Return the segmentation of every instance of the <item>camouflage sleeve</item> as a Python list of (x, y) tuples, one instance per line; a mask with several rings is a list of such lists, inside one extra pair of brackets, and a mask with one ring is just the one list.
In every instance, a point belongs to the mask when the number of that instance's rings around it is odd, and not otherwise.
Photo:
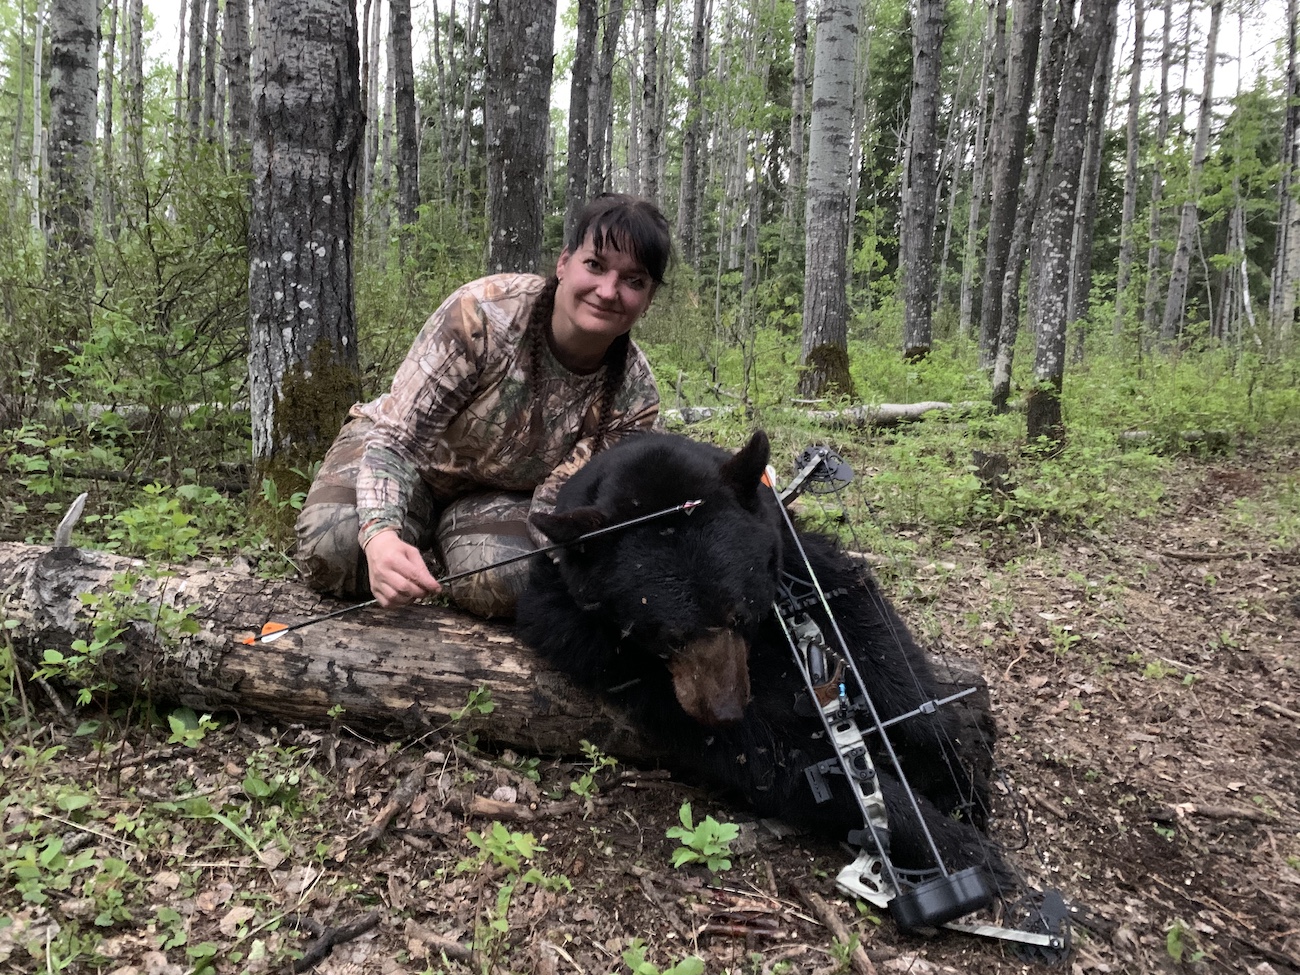
[(477, 289), (470, 284), (455, 291), (428, 319), (394, 377), (391, 389), (366, 410), (375, 422), (358, 473), (356, 492), (361, 546), (384, 529), (400, 528), (420, 470), (429, 463), (429, 450), (472, 397), (490, 362), (489, 330)]
[[(648, 364), (640, 350), (636, 349), (622, 386), (616, 397), (617, 412), (608, 429), (607, 445), (628, 436), (652, 431), (661, 428), (659, 413), (660, 398), (658, 390)], [(557, 496), (564, 483), (590, 460), (596, 447), (595, 436), (581, 438), (568, 455), (534, 491), (530, 514), (538, 512), (548, 513), (554, 508)], [(533, 527), (530, 520), (529, 527), (530, 535), (540, 548), (551, 541)]]

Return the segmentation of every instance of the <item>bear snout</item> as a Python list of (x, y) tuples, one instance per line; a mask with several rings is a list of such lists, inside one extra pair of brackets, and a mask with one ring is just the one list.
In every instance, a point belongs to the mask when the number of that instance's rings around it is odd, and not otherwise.
[(668, 664), (678, 702), (689, 715), (704, 726), (715, 726), (740, 723), (750, 698), (748, 663), (749, 645), (740, 635), (729, 629), (709, 630), (705, 636), (692, 640), (669, 657)]

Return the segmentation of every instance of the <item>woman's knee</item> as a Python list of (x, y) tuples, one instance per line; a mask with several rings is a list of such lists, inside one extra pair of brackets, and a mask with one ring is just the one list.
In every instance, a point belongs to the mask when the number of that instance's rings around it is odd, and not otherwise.
[(346, 598), (370, 595), (364, 558), (358, 539), (358, 515), (354, 504), (317, 502), (305, 505), (299, 514), (296, 524), (297, 545), (295, 552), (295, 562), (304, 582), (315, 591)]

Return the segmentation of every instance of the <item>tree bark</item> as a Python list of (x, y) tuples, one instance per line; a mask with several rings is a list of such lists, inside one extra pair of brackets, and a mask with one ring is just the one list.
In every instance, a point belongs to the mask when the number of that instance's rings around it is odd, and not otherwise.
[(1169, 75), (1172, 58), (1173, 0), (1164, 0), (1161, 60), (1156, 133), (1152, 156), (1154, 161), (1151, 183), (1151, 196), (1148, 237), (1147, 275), (1143, 313), (1144, 336), (1155, 330), (1156, 307), (1160, 292), (1162, 223), (1163, 175), (1168, 138), (1169, 116)]
[(788, 176), (783, 207), (782, 243), (779, 263), (784, 266), (798, 260), (804, 230), (805, 146), (807, 135), (806, 101), (807, 87), (806, 71), (808, 30), (807, 25), (807, 0), (794, 0), (794, 11), (791, 92), (791, 116)]
[(591, 96), (598, 35), (598, 0), (578, 0), (574, 61), (571, 69), (564, 232), (563, 239), (567, 242), (579, 215), (588, 198), (591, 109)]
[(398, 216), (399, 225), (408, 226), (416, 223), (420, 201), (419, 168), (420, 129), (417, 113), (412, 45), (411, 0), (390, 0), (390, 28), (392, 39), (397, 147), (396, 155)]
[(250, 313), (249, 368), (254, 457), (264, 466), (273, 459), (291, 468), (294, 458), (319, 457), (360, 395), (353, 288), (353, 212), (363, 119), (359, 96), (357, 26), (352, 0), (258, 0), (254, 98), (253, 184), (250, 208)]
[(123, 89), (123, 122), (126, 145), (130, 159), (131, 176), (143, 186), (145, 161), (143, 139), (144, 115), (143, 74), (143, 0), (128, 0), (128, 29), (125, 79)]
[(1193, 148), (1187, 198), (1183, 203), (1176, 247), (1170, 271), (1169, 286), (1160, 332), (1162, 342), (1169, 343), (1176, 339), (1181, 329), (1190, 274), (1192, 252), (1198, 227), (1199, 214), (1198, 199), (1202, 172), (1208, 155), (1209, 132), (1213, 113), (1213, 87), (1217, 57), (1217, 42), (1224, 0), (1210, 0), (1211, 21), (1207, 36), (1202, 88), (1197, 131)]
[(805, 225), (807, 229), (801, 365), (805, 368), (798, 387), (802, 396), (819, 396), (832, 391), (840, 395), (853, 395), (847, 350), (847, 245), (850, 215), (848, 211), (852, 124), (852, 95), (859, 37), (857, 0), (825, 0), (817, 14)]
[(981, 368), (990, 369), (994, 366), (1001, 324), (1003, 297), (1003, 282), (1020, 195), (1029, 110), (1032, 100), (1042, 27), (1042, 0), (1013, 4), (1015, 37), (1008, 74), (1006, 105), (1001, 108), (995, 104), (993, 180), (990, 189), (991, 206), (986, 243), (985, 267), (981, 299), (979, 357)]
[(1093, 270), (1093, 235), (1110, 92), (1112, 57), (1116, 28), (1117, 15), (1112, 7), (1112, 19), (1104, 26), (1100, 49), (1096, 53), (1091, 105), (1088, 110), (1088, 131), (1075, 219), (1066, 319), (1067, 328), (1076, 328), (1078, 336), (1074, 360), (1079, 361), (1083, 358), (1085, 329), (1084, 320), (1089, 315)]
[(1135, 221), (1139, 171), (1139, 129), (1142, 94), (1142, 73), (1145, 44), (1144, 0), (1133, 0), (1134, 20), (1134, 47), (1131, 61), (1126, 126), (1126, 163), (1116, 290), (1116, 302), (1114, 332), (1118, 337), (1123, 331), (1126, 318), (1132, 309), (1129, 293), (1135, 251), (1133, 235)]
[(32, 137), (28, 189), (31, 206), (31, 219), (33, 232), (40, 233), (43, 226), (43, 208), (40, 195), (42, 162), (44, 154), (43, 147), (45, 142), (42, 115), (44, 84), (42, 67), (44, 43), (44, 27), (46, 15), (46, 0), (37, 0), (34, 23), (32, 102), (33, 115), (32, 122)]
[(546, 192), (544, 176), (549, 135), (549, 104), (552, 76), (552, 52), (556, 7), (553, 0), (499, 0), (487, 6), (487, 42), (485, 136), (488, 171), (488, 268), (493, 271), (535, 272), (541, 267), (543, 209)]
[(204, 30), (203, 61), (202, 137), (206, 142), (216, 141), (218, 124), (217, 113), (217, 42), (218, 0), (207, 0), (206, 18)]
[(1300, 65), (1297, 58), (1297, 0), (1287, 0), (1287, 19), (1286, 109), (1278, 185), (1279, 217), (1269, 304), (1271, 324), (1275, 337), (1284, 342), (1290, 338), (1300, 297), (1300, 209), (1293, 192), (1300, 167)]
[[(515, 640), (510, 627), (431, 606), (410, 606), (394, 611), (367, 609), (295, 631), (272, 643), (248, 645), (241, 641), (270, 619), (302, 621), (341, 607), (294, 582), (260, 580), (228, 570), (184, 565), (165, 578), (144, 571), (144, 564), (108, 552), (0, 543), (0, 588), (6, 595), (7, 636), (25, 675), (41, 664), (47, 647), (70, 653), (73, 639), (89, 639), (92, 628), (81, 594), (108, 592), (115, 577), (131, 577), (136, 604), (157, 616), (159, 606), (187, 613), (200, 624), (196, 635), (171, 639), (148, 618), (133, 621), (120, 636), (121, 648), (101, 655), (93, 678), (112, 682), (122, 694), (146, 692), (156, 701), (173, 701), (201, 712), (256, 712), (284, 722), (327, 723), (337, 714), (349, 727), (410, 737), (448, 726), (474, 690), (486, 686), (496, 707), (489, 715), (468, 714), (456, 727), (498, 744), (543, 753), (578, 753), (582, 739), (629, 761), (654, 761), (659, 754), (638, 736), (623, 714), (593, 692), (577, 687)], [(967, 723), (987, 726), (988, 689), (976, 665), (955, 656), (934, 658), (943, 694), (975, 686), (978, 692), (952, 705)]]
[(188, 139), (192, 150), (197, 144), (200, 137), (202, 110), (202, 61), (204, 0), (189, 0), (189, 21), (188, 58), (186, 69), (185, 99)]
[[(703, 119), (703, 87), (705, 72), (706, 0), (694, 0), (687, 83), (688, 112), (682, 147), (681, 174), (676, 232), (679, 251), (686, 262), (694, 269), (699, 270), (699, 197)], [(800, 9), (806, 0), (796, 0), (796, 20)]]
[(963, 251), (961, 283), (960, 287), (958, 332), (963, 338), (971, 335), (974, 315), (975, 275), (979, 257), (978, 233), (985, 194), (990, 146), (987, 134), (992, 127), (990, 123), (988, 95), (989, 74), (993, 74), (994, 100), (994, 120), (997, 112), (1006, 103), (1006, 16), (1007, 0), (991, 0), (985, 30), (975, 143), (973, 151), (973, 167), (966, 233)]
[(93, 239), (93, 183), (100, 26), (97, 0), (52, 0), (50, 7), (50, 103), (47, 232), (51, 261), (57, 276), (69, 283), (83, 283), (88, 270), (85, 260)]
[(640, 135), (641, 139), (641, 182), (640, 191), (643, 196), (657, 203), (659, 199), (658, 167), (661, 148), (661, 134), (658, 127), (657, 95), (658, 61), (657, 0), (641, 0), (642, 38), (643, 52)]
[(1037, 253), (1030, 284), (1037, 321), (1034, 384), (1027, 399), (1027, 433), (1030, 444), (1045, 439), (1049, 445), (1059, 445), (1064, 437), (1060, 403), (1066, 349), (1067, 303), (1071, 265), (1071, 242), (1075, 235), (1081, 171), (1089, 127), (1089, 102), (1099, 51), (1106, 49), (1106, 33), (1114, 29), (1117, 0), (1085, 0), (1077, 28), (1072, 32), (1063, 73), (1042, 211), (1037, 222)]
[[(1039, 97), (1036, 113), (1036, 134), (1033, 153), (1015, 218), (1001, 289), (1002, 300), (993, 366), (991, 402), (996, 409), (1003, 409), (1009, 397), (1015, 348), (1020, 320), (1020, 291), (1036, 218), (1044, 192), (1061, 92), (1061, 79), (1074, 19), (1075, 0), (1057, 0), (1048, 53), (1040, 60)], [(1031, 316), (1037, 315), (1032, 305), (1036, 293), (1030, 288)]]
[(232, 166), (241, 168), (247, 164), (252, 109), (250, 91), (250, 44), (248, 0), (225, 0), (222, 42), (222, 51), (225, 64), (227, 91), (227, 146)]
[(102, 223), (107, 235), (116, 237), (116, 217), (114, 143), (114, 89), (120, 6), (119, 0), (110, 0), (109, 29), (104, 58), (102, 129), (103, 164), (101, 178), (101, 201)]
[(904, 358), (911, 360), (925, 358), (931, 347), (934, 292), (934, 226), (937, 189), (936, 155), (939, 93), (944, 27), (944, 0), (919, 0), (913, 23), (913, 64), (907, 145), (902, 202), (901, 252), (904, 298)]

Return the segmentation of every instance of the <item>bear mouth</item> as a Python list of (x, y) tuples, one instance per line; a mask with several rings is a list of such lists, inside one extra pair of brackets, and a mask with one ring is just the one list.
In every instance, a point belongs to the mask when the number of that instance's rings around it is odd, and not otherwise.
[(750, 698), (750, 686), (748, 670), (749, 645), (740, 635), (728, 629), (709, 630), (705, 636), (691, 641), (668, 658), (668, 666), (678, 702), (687, 713), (699, 723), (708, 726), (731, 725), (741, 721)]

